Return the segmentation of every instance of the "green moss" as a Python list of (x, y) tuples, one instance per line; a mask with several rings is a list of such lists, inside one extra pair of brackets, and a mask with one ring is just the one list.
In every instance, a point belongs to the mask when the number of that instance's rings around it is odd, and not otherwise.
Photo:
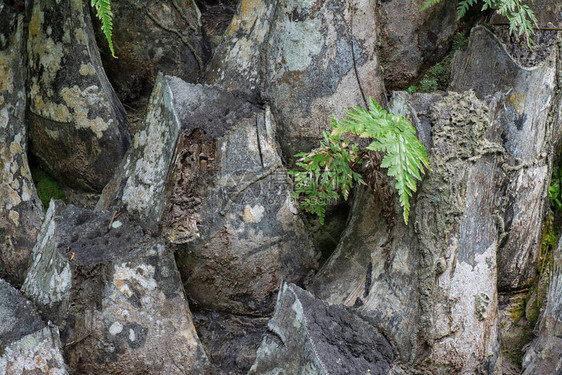
[(523, 327), (516, 340), (510, 343), (510, 347), (514, 348), (506, 353), (510, 359), (513, 364), (517, 365), (520, 370), (522, 361), (523, 360), (524, 352), (523, 347), (528, 344), (532, 340), (533, 336), (533, 332), (532, 328), (528, 325)]
[(449, 84), (451, 69), (451, 63), (454, 55), (457, 50), (466, 50), (468, 46), (468, 39), (465, 33), (458, 33), (454, 35), (450, 52), (444, 57), (442, 61), (430, 68), (419, 83), (419, 92), (431, 92), (439, 90), (446, 90)]
[(45, 209), (48, 209), (49, 203), (51, 199), (58, 199), (66, 202), (66, 197), (61, 184), (56, 180), (44, 171), (40, 169), (32, 167), (31, 170), (32, 178), (36, 188), (39, 197)]
[(517, 298), (518, 300), (515, 305), (510, 314), (511, 319), (514, 323), (518, 323), (520, 320), (525, 314), (526, 296), (519, 298), (519, 295)]

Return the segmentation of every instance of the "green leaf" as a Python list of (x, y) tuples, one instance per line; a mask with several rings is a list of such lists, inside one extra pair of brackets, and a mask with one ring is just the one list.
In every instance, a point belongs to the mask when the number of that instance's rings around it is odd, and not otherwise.
[(112, 31), (113, 27), (112, 18), (113, 14), (111, 10), (111, 0), (91, 0), (91, 6), (96, 9), (97, 17), (101, 20), (102, 24), (102, 30), (105, 36), (112, 55), (115, 59), (116, 58), (112, 41)]

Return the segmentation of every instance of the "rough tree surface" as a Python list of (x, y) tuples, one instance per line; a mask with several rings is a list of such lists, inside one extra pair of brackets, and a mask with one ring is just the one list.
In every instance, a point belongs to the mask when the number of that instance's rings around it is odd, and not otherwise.
[(47, 171), (65, 184), (88, 191), (100, 191), (112, 176), (115, 169), (128, 147), (129, 139), (125, 112), (103, 70), (94, 37), (89, 12), (89, 3), (81, 0), (70, 0), (67, 6), (61, 7), (54, 1), (34, 1), (29, 22), (28, 45), (28, 90), (31, 151), (38, 157)]
[(341, 306), (331, 306), (315, 298), (309, 293), (292, 284), (284, 284), (279, 294), (275, 312), (268, 325), (269, 331), (265, 336), (257, 354), (257, 358), (248, 374), (277, 374), (281, 373), (294, 374), (302, 373), (319, 374), (388, 374), (395, 358), (391, 345), (377, 329), (351, 311)]
[(418, 11), (425, 0), (396, 0), (392, 1), (383, 1), (380, 10), (381, 14), (379, 27), (381, 38), (380, 57), (386, 89), (406, 88), (411, 85), (426, 68), (443, 58), (448, 49), (449, 42), (457, 29), (458, 24), (455, 1), (442, 1), (438, 4), (424, 11)]
[(208, 79), (232, 91), (239, 91), (252, 101), (261, 101), (263, 97), (269, 102), (278, 123), (279, 140), (284, 157), (289, 160), (298, 152), (311, 149), (321, 137), (321, 131), (329, 129), (328, 120), (331, 115), (341, 116), (352, 106), (366, 103), (368, 96), (380, 101), (384, 90), (376, 52), (377, 34), (373, 32), (377, 27), (375, 12), (375, 2), (371, 0), (333, 0), (322, 2), (284, 0), (280, 1), (264, 0), (242, 0), (227, 32), (227, 36), (218, 48), (212, 61)]
[(142, 228), (123, 215), (116, 218), (109, 211), (93, 211), (69, 205), (65, 207), (59, 200), (51, 203), (36, 246), (33, 252), (33, 262), (23, 287), (24, 292), (39, 308), (44, 319), (54, 322), (60, 330), (66, 358), (71, 367), (82, 373), (165, 373), (169, 374), (202, 373), (209, 362), (194, 329), (188, 304), (184, 297), (180, 279), (172, 253), (161, 240), (146, 235)]
[[(503, 18), (474, 6), (463, 19), (456, 19), (456, 1), (446, 0), (420, 13), (421, 0), (112, 0), (116, 60), (111, 56), (90, 0), (0, 1), (0, 374), (301, 374), (562, 374), (562, 241), (554, 239), (562, 210), (547, 216), (552, 171), (559, 164), (562, 129), (562, 1), (540, 0), (530, 3), (539, 22), (532, 50), (510, 31)], [(371, 96), (389, 111), (404, 115), (415, 127), (432, 165), (417, 184), (406, 226), (392, 179), (378, 166), (383, 154), (366, 151), (366, 162), (352, 167), (365, 173), (366, 184), (353, 189), (350, 200), (329, 206), (325, 224), (298, 210), (288, 169), (295, 164), (295, 154), (316, 147), (333, 114), (340, 120), (352, 106), (365, 106)], [(33, 180), (28, 163), (61, 181), (69, 204), (52, 199), (45, 214)], [(394, 90), (416, 85), (427, 70), (447, 72), (438, 86), (449, 90), (420, 94)], [(466, 48), (448, 55), (452, 44), (476, 22)]]
[(42, 205), (37, 196), (28, 165), (27, 150), (27, 134), (25, 122), (26, 95), (25, 88), (25, 69), (20, 68), (24, 66), (25, 52), (24, 23), (23, 14), (17, 11), (15, 7), (7, 5), (0, 9), (0, 74), (0, 232), (0, 278), (4, 278), (15, 285), (21, 285), (24, 279), (27, 263), (44, 214)]
[(54, 375), (66, 375), (67, 373), (62, 354), (61, 343), (59, 337), (58, 329), (44, 323), (36, 311), (32, 303), (26, 299), (23, 295), (4, 280), (0, 279), (0, 374), (5, 375), (17, 374), (28, 375), (43, 373), (48, 373)]
[(125, 0), (111, 2), (114, 24), (113, 44), (117, 58), (112, 57), (105, 37), (100, 31), (96, 38), (102, 52), (103, 63), (109, 79), (122, 101), (130, 105), (138, 106), (139, 100), (149, 96), (159, 72), (180, 77), (189, 82), (196, 82), (203, 70), (211, 52), (201, 27), (201, 14), (194, 0), (165, 0), (156, 2), (147, 0)]

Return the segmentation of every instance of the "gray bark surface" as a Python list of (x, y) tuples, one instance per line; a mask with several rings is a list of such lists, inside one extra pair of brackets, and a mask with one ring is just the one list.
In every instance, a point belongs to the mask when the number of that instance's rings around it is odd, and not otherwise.
[(33, 262), (23, 287), (25, 293), (38, 307), (44, 320), (51, 320), (60, 330), (66, 358), (70, 367), (81, 373), (140, 373), (203, 374), (208, 364), (208, 360), (196, 333), (172, 252), (166, 248), (164, 241), (146, 235), (141, 227), (123, 215), (116, 218), (109, 211), (95, 211), (64, 205), (58, 201), (52, 201), (33, 254)]
[(27, 131), (25, 121), (26, 95), (25, 88), (25, 56), (24, 17), (15, 7), (6, 5), (0, 9), (0, 40), (0, 116), (0, 258), (0, 278), (4, 278), (15, 285), (22, 285), (28, 261), (44, 215), (43, 207), (37, 195), (28, 164), (27, 149)]
[(105, 74), (94, 37), (89, 12), (89, 3), (79, 0), (72, 0), (64, 7), (53, 1), (33, 2), (29, 23), (28, 46), (28, 88), (30, 135), (30, 149), (41, 161), (44, 168), (52, 175), (69, 186), (88, 191), (100, 191), (110, 179), (129, 144), (129, 135), (125, 112)]

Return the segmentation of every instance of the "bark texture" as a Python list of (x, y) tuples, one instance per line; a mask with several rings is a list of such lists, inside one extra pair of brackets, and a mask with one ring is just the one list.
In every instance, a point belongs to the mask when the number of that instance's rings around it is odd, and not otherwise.
[(201, 13), (194, 0), (171, 0), (154, 2), (146, 0), (128, 0), (126, 1), (115, 1), (111, 4), (114, 15), (114, 29), (113, 42), (117, 59), (112, 57), (104, 35), (100, 32), (96, 37), (102, 53), (102, 58), (107, 75), (122, 102), (134, 105), (140, 100), (150, 95), (158, 73), (177, 76), (189, 82), (196, 82), (210, 57), (211, 51), (201, 26)]
[(62, 6), (54, 1), (35, 1), (32, 6), (27, 43), (28, 61), (28, 91), (31, 150), (41, 161), (48, 172), (67, 185), (89, 191), (100, 191), (110, 179), (129, 144), (129, 138), (126, 114), (104, 72), (93, 33), (89, 11), (89, 4), (81, 0), (71, 0)]
[(243, 0), (227, 31), (227, 37), (217, 49), (208, 78), (211, 82), (219, 84), (231, 91), (240, 91), (252, 101), (265, 100), (269, 102), (278, 123), (279, 140), (283, 155), (289, 161), (296, 153), (313, 148), (321, 136), (322, 131), (329, 128), (329, 117), (333, 114), (340, 117), (353, 105), (364, 104), (369, 96), (381, 101), (384, 90), (376, 52), (377, 36), (376, 4), (370, 0), (325, 1), (326, 2), (284, 0), (280, 1), (265, 0), (261, 1)]
[(110, 212), (82, 209), (56, 201), (51, 203), (34, 251), (32, 264), (22, 290), (38, 307), (44, 319), (52, 321), (60, 330), (66, 358), (70, 367), (81, 373), (140, 373), (199, 374), (205, 371), (208, 361), (194, 328), (188, 304), (184, 297), (180, 279), (172, 253), (166, 247), (163, 240), (148, 237), (141, 228), (124, 215), (116, 218)]
[(44, 215), (43, 207), (39, 201), (29, 168), (27, 154), (27, 133), (25, 119), (26, 98), (25, 85), (25, 53), (24, 20), (23, 13), (14, 6), (7, 5), (0, 9), (0, 62), (0, 195), (0, 278), (4, 278), (15, 285), (22, 285), (28, 261)]

